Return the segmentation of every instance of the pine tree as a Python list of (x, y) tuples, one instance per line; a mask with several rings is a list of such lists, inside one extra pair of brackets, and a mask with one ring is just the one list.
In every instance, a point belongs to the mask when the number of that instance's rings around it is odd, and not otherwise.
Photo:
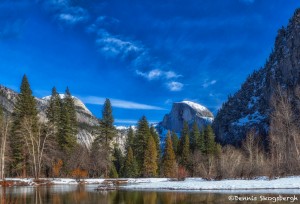
[(194, 122), (193, 125), (192, 130), (190, 136), (190, 147), (192, 152), (194, 152), (200, 145), (199, 146), (200, 140), (199, 142), (200, 138), (200, 132), (198, 126), (196, 122)]
[(172, 140), (171, 139), (170, 132), (168, 132), (167, 135), (165, 143), (165, 147), (163, 156), (162, 165), (163, 172), (162, 172), (164, 177), (175, 177), (176, 175), (176, 161), (175, 154), (173, 148)]
[(151, 135), (149, 125), (147, 120), (145, 116), (143, 116), (139, 121), (137, 126), (137, 130), (135, 135), (133, 148), (134, 150), (134, 154), (138, 164), (139, 173), (141, 174), (143, 172), (141, 172), (144, 162), (145, 151), (147, 147), (147, 145), (149, 138)]
[(157, 150), (155, 142), (153, 137), (151, 135), (148, 140), (147, 146), (145, 151), (143, 169), (143, 173), (144, 177), (153, 177), (157, 176), (158, 165), (157, 162)]
[(180, 162), (182, 166), (185, 166), (183, 167), (188, 168), (189, 166), (189, 162), (190, 150), (190, 146), (189, 137), (187, 133), (186, 135), (181, 136), (185, 139), (184, 140), (182, 150), (181, 158), (181, 162)]
[(183, 147), (185, 142), (185, 136), (189, 136), (189, 127), (187, 122), (185, 120), (183, 124), (183, 129), (182, 129), (179, 143), (178, 148), (178, 155), (182, 155), (183, 151)]
[(173, 149), (176, 155), (178, 154), (178, 150), (179, 140), (177, 134), (173, 131), (172, 130), (171, 137), (173, 148)]
[(205, 129), (204, 134), (205, 134), (206, 142), (206, 152), (208, 155), (212, 155), (216, 153), (216, 147), (215, 136), (213, 130), (209, 124)]
[(157, 156), (157, 161), (159, 161), (161, 152), (160, 145), (160, 139), (158, 133), (157, 133), (155, 128), (152, 124), (150, 128), (150, 133), (154, 140), (156, 145), (157, 154), (158, 158)]
[(137, 168), (137, 164), (135, 159), (133, 155), (133, 152), (131, 147), (129, 147), (127, 152), (126, 159), (124, 165), (124, 177), (131, 178), (133, 178), (137, 176), (138, 175)]
[(26, 177), (26, 171), (28, 167), (28, 151), (25, 146), (23, 133), (22, 129), (24, 120), (31, 121), (31, 126), (29, 127), (32, 133), (35, 134), (37, 133), (38, 113), (36, 106), (36, 102), (34, 98), (26, 75), (24, 75), (22, 81), (20, 89), (20, 94), (18, 95), (16, 103), (13, 114), (13, 123), (11, 137), (11, 143), (10, 141), (12, 152), (12, 165), (11, 167), (15, 173), (14, 176), (20, 176), (21, 174)]
[(125, 150), (128, 151), (129, 147), (132, 147), (133, 146), (134, 136), (134, 132), (132, 127), (130, 126), (128, 131), (126, 140), (125, 145)]
[(49, 100), (49, 103), (46, 110), (46, 115), (48, 120), (51, 124), (52, 125), (57, 129), (56, 132), (57, 132), (59, 127), (61, 115), (61, 108), (62, 102), (58, 93), (57, 92), (55, 87), (53, 87), (52, 90), (52, 94)]
[(68, 111), (68, 115), (70, 120), (71, 129), (72, 133), (76, 138), (76, 136), (78, 132), (78, 125), (77, 121), (75, 105), (74, 100), (72, 96), (68, 87), (67, 86), (65, 93), (63, 101), (64, 108), (67, 113)]
[(115, 164), (112, 164), (109, 175), (110, 178), (118, 178), (119, 176), (115, 166), (113, 165)]
[(117, 146), (114, 147), (113, 156), (113, 164), (119, 176), (120, 174), (121, 176), (121, 171), (124, 161), (124, 159), (121, 151), (119, 147)]
[(61, 111), (60, 124), (58, 136), (59, 138), (58, 142), (62, 151), (68, 155), (69, 154), (73, 151), (77, 143), (77, 138), (78, 126), (77, 122), (75, 106), (74, 101), (68, 88), (67, 86), (67, 88), (62, 102)]
[(197, 145), (199, 150), (203, 153), (207, 152), (206, 151), (205, 137), (204, 132), (204, 131), (202, 130), (200, 134), (199, 141)]
[(111, 103), (109, 99), (106, 99), (103, 107), (102, 114), (102, 118), (100, 121), (100, 139), (103, 144), (105, 144), (106, 147), (109, 147), (111, 142), (114, 138), (116, 135), (116, 130), (113, 124), (114, 123), (114, 119), (112, 114), (112, 110)]

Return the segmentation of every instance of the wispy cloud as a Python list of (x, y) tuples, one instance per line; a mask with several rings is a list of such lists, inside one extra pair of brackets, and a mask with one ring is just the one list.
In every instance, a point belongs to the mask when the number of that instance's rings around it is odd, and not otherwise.
[[(126, 60), (130, 63), (130, 66), (134, 68), (137, 75), (142, 77), (150, 81), (157, 79), (164, 79), (169, 80), (181, 77), (183, 76), (170, 70), (168, 71), (161, 70), (160, 67), (169, 67), (158, 59), (152, 56), (149, 52), (148, 48), (142, 43), (134, 40), (130, 38), (119, 35), (112, 34), (106, 27), (119, 24), (119, 20), (105, 16), (99, 16), (95, 22), (86, 28), (87, 33), (96, 34), (96, 45), (99, 52), (103, 55), (107, 57), (116, 58)], [(184, 85), (179, 82), (174, 83), (169, 81), (170, 85), (166, 87), (168, 87), (170, 91), (177, 91), (181, 90)], [(146, 66), (149, 69), (145, 69)]]
[(139, 44), (132, 41), (121, 39), (121, 37), (115, 36), (111, 34), (107, 31), (103, 29), (99, 29), (97, 35), (96, 44), (100, 52), (104, 55), (110, 57), (119, 57), (123, 59), (127, 58), (128, 57), (133, 57), (137, 55), (142, 52), (143, 52), (143, 49)]
[(115, 119), (114, 122), (117, 123), (134, 124), (137, 124), (137, 120), (125, 119)]
[(171, 81), (173, 82), (169, 82), (166, 84), (168, 89), (171, 91), (175, 91), (173, 92), (177, 91), (181, 91), (183, 89), (184, 85), (184, 84), (181, 83), (176, 81)]
[(206, 88), (217, 83), (217, 80), (212, 80), (210, 81), (205, 81), (202, 85), (202, 87)]
[[(112, 106), (114, 107), (127, 109), (131, 109), (150, 110), (166, 110), (160, 107), (144, 104), (128, 101), (117, 99), (110, 99)], [(105, 101), (106, 98), (100, 97), (90, 96), (88, 97), (81, 97), (81, 99), (84, 103), (89, 104), (103, 105)]]
[[(114, 122), (117, 123), (121, 123), (129, 125), (134, 125), (138, 123), (138, 120), (128, 119), (115, 119)], [(159, 122), (155, 121), (149, 121), (148, 120), (149, 124), (155, 124)]]
[(163, 71), (159, 69), (154, 69), (148, 72), (142, 72), (138, 70), (136, 70), (136, 74), (145, 78), (149, 80), (159, 79), (162, 78), (169, 79), (181, 77), (183, 75), (179, 75), (177, 74), (173, 71)]
[(87, 21), (89, 17), (88, 12), (84, 9), (80, 7), (72, 7), (65, 10), (62, 13), (58, 14), (57, 18), (61, 21), (65, 22), (67, 24), (73, 25), (79, 23)]
[(60, 22), (64, 23), (68, 25), (74, 25), (79, 23), (86, 22), (89, 18), (89, 14), (87, 10), (79, 6), (72, 6), (70, 0), (51, 0), (49, 1), (45, 1), (45, 5), (47, 10), (51, 10), (50, 11), (55, 13), (55, 19), (56, 19)]

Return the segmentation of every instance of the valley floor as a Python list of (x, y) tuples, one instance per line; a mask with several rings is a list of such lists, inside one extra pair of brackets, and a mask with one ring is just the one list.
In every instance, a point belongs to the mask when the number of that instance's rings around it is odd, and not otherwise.
[[(119, 179), (117, 180), (127, 184), (119, 187), (120, 189), (145, 190), (249, 190), (272, 189), (300, 189), (300, 176), (292, 176), (294, 177), (289, 177), (273, 179), (269, 179), (266, 177), (262, 177), (255, 179), (248, 180), (242, 179), (229, 179), (217, 181), (216, 180), (208, 181), (204, 179), (198, 178), (188, 178), (183, 181), (172, 181), (167, 178), (131, 178)], [(45, 184), (62, 185), (76, 185), (79, 183), (74, 179), (63, 178), (49, 179), (42, 179), (37, 183), (31, 179), (7, 178), (6, 181), (13, 183), (21, 183), (25, 185), (41, 185)], [(101, 184), (106, 181), (111, 181), (115, 179), (85, 179), (83, 182), (86, 184)]]

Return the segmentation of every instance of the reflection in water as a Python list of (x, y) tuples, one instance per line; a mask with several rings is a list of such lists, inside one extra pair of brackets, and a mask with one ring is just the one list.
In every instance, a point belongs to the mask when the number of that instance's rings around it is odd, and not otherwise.
[[(275, 203), (272, 201), (260, 201), (256, 202), (250, 201), (228, 201), (228, 195), (253, 196), (259, 197), (259, 192), (252, 194), (247, 194), (233, 191), (224, 193), (216, 192), (189, 192), (167, 191), (127, 191), (123, 190), (117, 191), (99, 192), (92, 190), (97, 186), (72, 185), (68, 186), (21, 187), (1, 188), (1, 203), (4, 204), (46, 204), (92, 204), (96, 203), (105, 204), (175, 204), (198, 203), (208, 203), (212, 204), (227, 203), (233, 204), (238, 203), (240, 204), (245, 203), (254, 203), (267, 204)], [(272, 194), (261, 194), (261, 195), (278, 197), (278, 194)], [(288, 202), (275, 202), (278, 203), (290, 203)], [(300, 199), (299, 191), (297, 197)], [(293, 203), (300, 203), (298, 200)]]

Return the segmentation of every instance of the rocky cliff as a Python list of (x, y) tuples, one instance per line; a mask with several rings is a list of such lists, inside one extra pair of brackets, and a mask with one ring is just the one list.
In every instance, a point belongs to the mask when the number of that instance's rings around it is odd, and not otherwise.
[(169, 114), (165, 115), (163, 121), (158, 124), (158, 129), (164, 129), (179, 132), (182, 130), (183, 124), (184, 121), (189, 122), (188, 123), (191, 128), (194, 122), (196, 122), (201, 129), (204, 125), (211, 124), (214, 118), (212, 113), (205, 107), (199, 104), (189, 101), (181, 101), (183, 102), (178, 102), (173, 104), (171, 111)]
[(254, 130), (260, 135), (264, 137), (268, 135), (271, 110), (270, 101), (275, 90), (279, 87), (290, 92), (291, 93), (290, 97), (295, 97), (293, 93), (295, 89), (300, 83), (300, 9), (298, 9), (290, 20), (288, 26), (280, 29), (276, 38), (274, 49), (264, 67), (249, 76), (238, 92), (228, 98), (219, 111), (214, 121), (213, 125), (218, 141), (224, 144), (232, 144), (239, 145), (249, 130)]
[[(78, 98), (74, 97), (73, 96), (75, 105), (77, 118), (79, 126), (79, 131), (77, 137), (78, 142), (79, 142), (89, 148), (91, 144), (94, 139), (95, 135), (94, 133), (95, 127), (97, 127), (99, 123), (98, 124), (98, 120), (87, 108)], [(12, 113), (17, 99), (18, 93), (8, 88), (1, 85), (0, 86), (0, 104), (2, 104), (5, 112), (10, 114)], [(36, 98), (37, 103), (37, 107), (39, 111), (39, 117), (41, 121), (46, 121), (46, 109), (50, 98), (49, 96), (41, 99), (40, 98)], [(59, 96), (63, 97), (63, 94)]]

